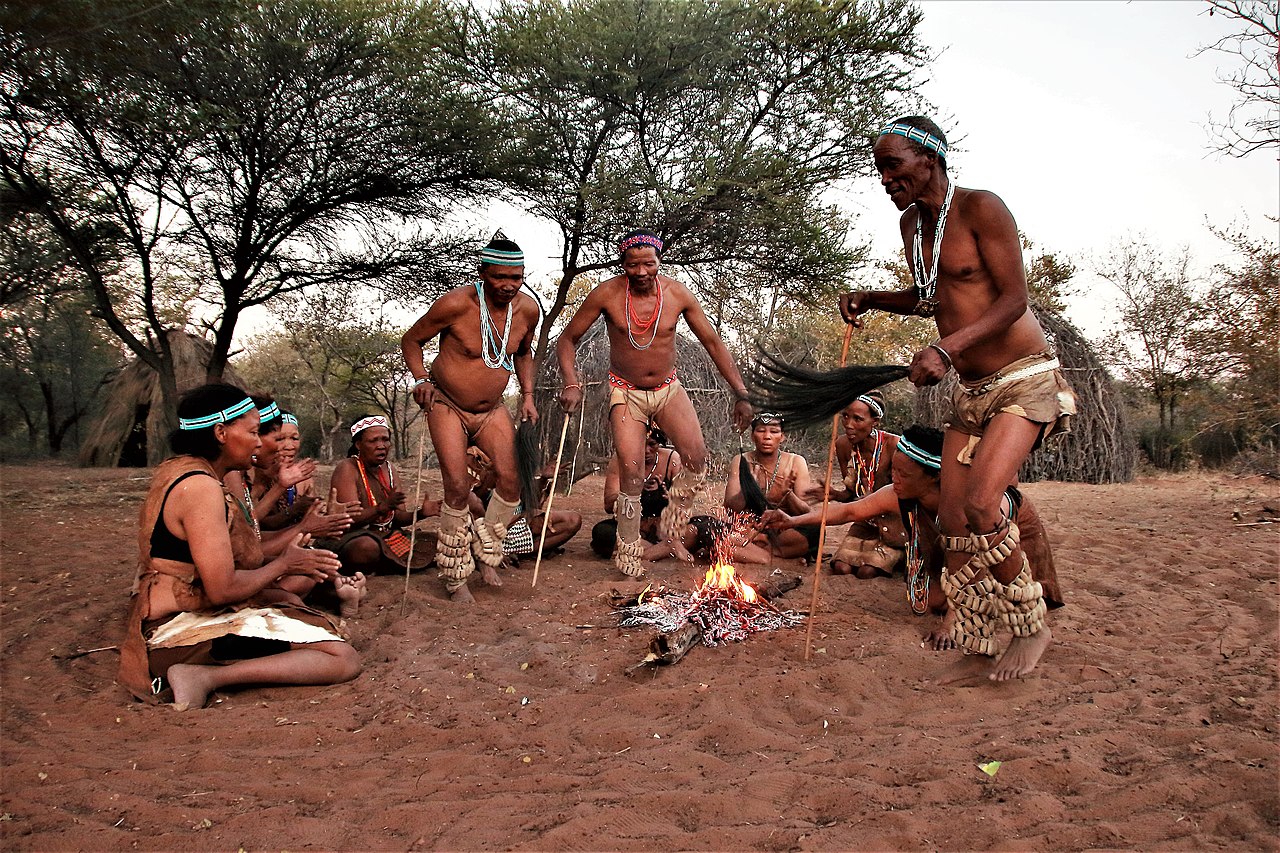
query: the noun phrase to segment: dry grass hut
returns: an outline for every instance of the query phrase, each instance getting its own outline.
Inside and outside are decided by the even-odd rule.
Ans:
[[[583,404],[572,417],[565,443],[564,464],[568,465],[574,482],[606,467],[613,452],[609,422],[609,342],[605,324],[602,318],[588,330],[579,343],[577,355],[577,370],[584,394]],[[731,421],[732,395],[704,348],[695,340],[676,334],[676,359],[680,381],[688,393],[700,419],[709,454],[721,462],[730,453],[738,453],[738,440]],[[546,359],[537,375],[535,401],[541,416],[540,444],[543,459],[554,460],[564,417],[558,399],[563,382],[557,361],[553,356]]]
[[[1129,433],[1124,410],[1109,374],[1079,331],[1066,320],[1055,313],[1032,306],[1054,345],[1066,376],[1077,396],[1078,415],[1072,421],[1072,432],[1064,437],[1052,440],[1030,455],[1020,471],[1020,478],[1024,483],[1049,479],[1097,484],[1127,482],[1133,478],[1137,449]],[[955,382],[955,376],[952,372],[943,382],[918,393],[916,407],[917,420],[928,425],[941,426]]]
[[[156,464],[168,455],[168,436],[164,432],[164,403],[157,374],[148,364],[136,358],[120,371],[107,387],[102,409],[90,423],[87,436],[80,449],[78,461],[82,467],[144,467]],[[174,329],[168,335],[174,357],[177,386],[179,394],[205,383],[212,345],[203,339]],[[229,366],[224,373],[224,381],[233,384],[243,383]]]

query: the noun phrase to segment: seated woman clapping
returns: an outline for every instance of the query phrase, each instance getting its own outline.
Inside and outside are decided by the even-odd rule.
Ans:
[[[140,561],[125,637],[121,644],[120,682],[138,698],[156,702],[170,687],[176,708],[203,707],[212,692],[223,687],[252,684],[332,684],[352,679],[361,671],[358,655],[340,634],[335,619],[306,607],[297,596],[279,587],[282,578],[303,577],[318,582],[333,578],[339,567],[335,553],[307,548],[304,535],[296,534],[275,559],[265,559],[252,517],[224,489],[222,480],[230,470],[246,471],[259,447],[257,406],[242,390],[230,385],[205,385],[186,394],[178,406],[179,428],[169,440],[175,455],[156,469],[140,514]]]
[[[405,509],[407,498],[390,458],[391,442],[390,422],[383,416],[366,416],[351,426],[352,441],[347,457],[336,465],[331,480],[331,490],[340,502],[354,507],[351,529],[332,547],[340,555],[345,574],[385,572],[400,573],[408,569],[421,570],[435,559],[437,536],[419,531],[410,543],[411,529],[422,519],[441,514],[441,501],[424,495],[420,508]],[[412,564],[408,565],[412,543]]]
[[[316,540],[332,540],[342,536],[352,526],[352,514],[360,511],[358,501],[347,506],[330,500],[328,507],[311,496],[296,498],[285,513],[279,509],[290,489],[302,483],[309,483],[316,467],[314,460],[282,457],[280,440],[285,416],[271,397],[254,395],[253,399],[259,414],[259,437],[261,444],[248,471],[230,470],[224,478],[224,487],[255,527],[262,542],[263,553],[269,557],[277,557],[296,534],[305,534]],[[357,614],[360,602],[366,593],[366,581],[361,573],[349,576],[340,575],[333,577],[329,592],[335,597],[342,617],[351,617]],[[279,587],[305,599],[317,586],[316,581],[302,577],[291,577],[280,580]]]

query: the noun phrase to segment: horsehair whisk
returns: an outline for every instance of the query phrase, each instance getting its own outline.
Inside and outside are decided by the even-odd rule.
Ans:
[[[758,346],[759,362],[751,371],[751,402],[757,409],[780,415],[790,429],[819,424],[839,413],[858,397],[874,389],[907,376],[910,368],[898,365],[846,365],[849,335],[848,331],[839,369],[824,371],[789,363]]]
[[[527,512],[541,502],[537,486],[537,479],[540,472],[539,431],[535,422],[525,420],[517,426],[515,446],[521,501]]]

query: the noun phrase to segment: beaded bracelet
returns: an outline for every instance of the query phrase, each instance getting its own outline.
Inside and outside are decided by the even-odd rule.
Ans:
[[[412,387],[416,388],[425,383],[430,383],[431,381],[430,377],[423,377],[415,380]]]

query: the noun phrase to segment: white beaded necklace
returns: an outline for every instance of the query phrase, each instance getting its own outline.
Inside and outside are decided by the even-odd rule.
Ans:
[[[937,307],[936,291],[941,249],[948,211],[953,197],[955,186],[954,181],[949,180],[943,204],[939,212],[935,234],[931,268],[926,276],[922,255],[923,243],[923,210],[918,203],[917,220],[913,244],[913,275],[919,299],[915,313],[926,317],[933,316]]]
[[[486,365],[493,369],[503,369],[509,372],[514,371],[514,355],[507,352],[512,319],[512,306],[508,303],[504,331],[500,343],[497,338],[496,329],[487,307],[481,282],[477,282],[475,286],[479,303],[480,322],[482,334],[482,357]]]

